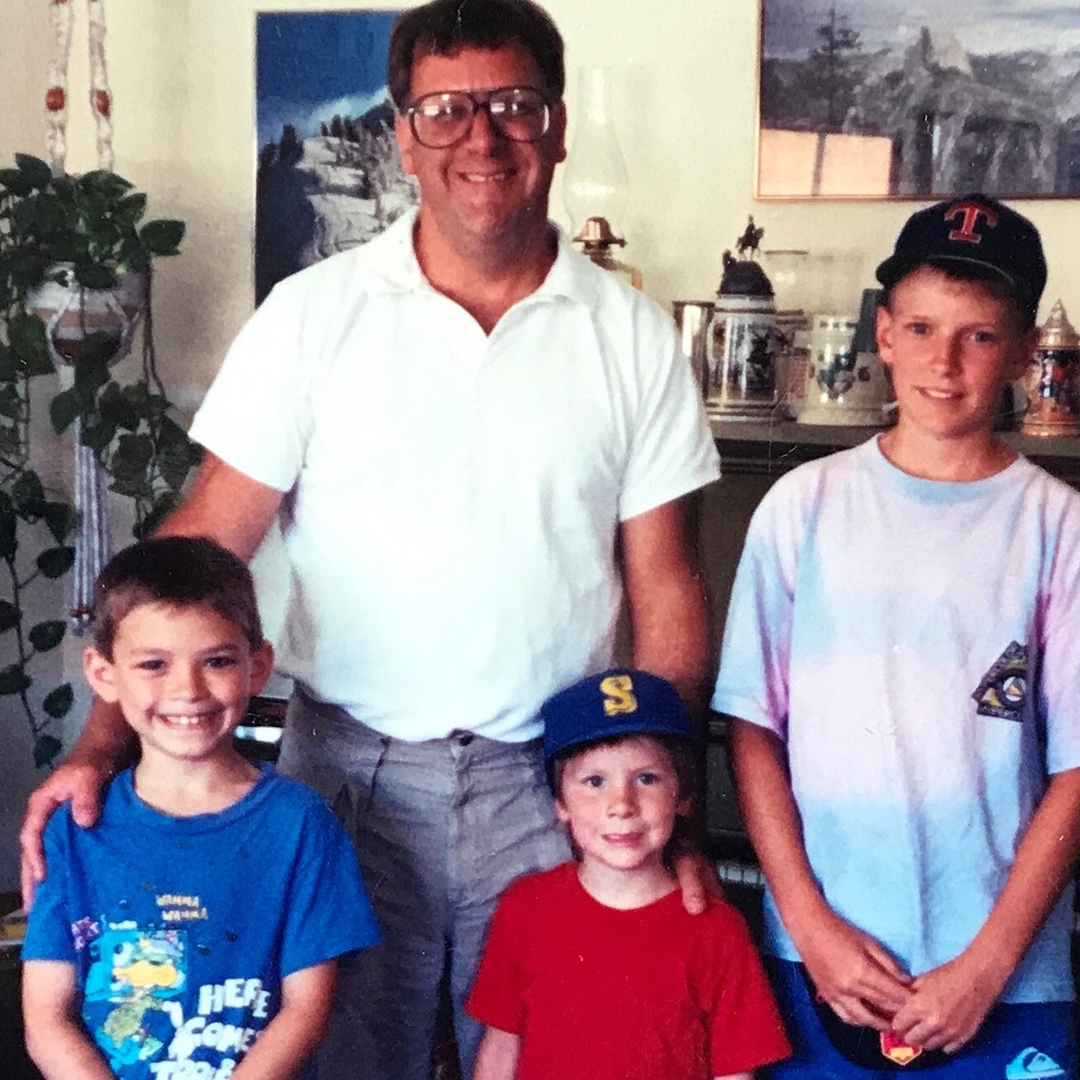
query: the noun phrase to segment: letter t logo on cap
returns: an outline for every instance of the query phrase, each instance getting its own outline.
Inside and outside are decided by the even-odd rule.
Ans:
[[[945,212],[944,217],[947,222],[962,218],[961,225],[948,233],[948,240],[978,244],[982,243],[982,237],[976,230],[979,218],[984,217],[988,227],[993,228],[997,226],[997,215],[989,208],[976,202],[962,202],[952,204]]]

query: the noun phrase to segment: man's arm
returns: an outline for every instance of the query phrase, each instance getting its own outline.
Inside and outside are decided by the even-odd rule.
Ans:
[[[800,820],[788,773],[786,748],[776,734],[746,721],[730,718],[730,735],[741,812],[782,920],[821,995],[845,1022],[887,1030],[889,1019],[911,998],[910,979],[880,943],[840,917],[827,903],[816,882],[806,854]]]
[[[620,533],[622,569],[631,623],[633,666],[662,676],[674,685],[687,705],[704,747],[707,728],[706,707],[715,671],[711,610],[700,562],[698,544],[701,496],[697,491],[622,522]],[[692,913],[704,911],[706,892],[720,893],[713,869],[699,852],[687,852],[676,858],[676,870],[686,909]]]
[[[78,1015],[75,966],[71,963],[58,961],[29,960],[23,965],[22,980],[23,1011],[27,1052],[45,1080],[114,1080],[113,1073],[88,1035]]]
[[[92,825],[98,817],[101,790],[110,777],[133,756],[134,738],[117,707],[95,700],[83,732],[62,765],[31,794],[20,834],[22,892],[24,903],[29,907],[36,884],[44,878],[45,868],[41,838],[45,823],[58,806],[71,800],[75,819],[82,826]],[[206,455],[182,505],[162,523],[157,535],[208,536],[247,562],[264,538],[280,506],[282,493],[241,473],[212,454]]]
[[[182,504],[162,524],[156,535],[204,536],[211,538],[247,563],[266,535],[281,503],[284,493],[249,477],[209,452],[205,457]]]
[[[324,1039],[328,1029],[329,1016],[337,978],[337,960],[331,960],[293,973],[282,981],[282,1007],[260,1035],[231,1075],[233,1080],[291,1080]]]
[[[513,1080],[516,1072],[520,1046],[520,1036],[487,1026],[479,1046],[471,1080]]]
[[[916,978],[913,998],[894,1016],[893,1027],[907,1042],[953,1053],[972,1038],[1026,952],[1066,885],[1080,850],[1080,767],[1054,775],[1021,841],[1006,883],[986,922],[965,951],[951,961]]]
[[[713,646],[710,606],[698,552],[698,539],[701,496],[697,491],[622,522],[619,535],[623,577],[631,623],[634,667],[658,674],[673,684],[695,717],[700,720],[704,715],[715,672],[715,650]]]

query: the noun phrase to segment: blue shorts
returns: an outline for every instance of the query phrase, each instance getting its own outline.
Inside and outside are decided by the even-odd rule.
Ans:
[[[1074,1008],[1072,1001],[1031,1004],[999,1004],[992,1009],[974,1039],[946,1064],[909,1074],[923,1080],[1075,1080]],[[896,1080],[905,1074],[905,1069],[867,1069],[851,1063],[831,1045],[818,1019],[805,982],[795,963],[765,956],[765,964],[793,1049],[792,1058],[761,1072],[771,1080]]]

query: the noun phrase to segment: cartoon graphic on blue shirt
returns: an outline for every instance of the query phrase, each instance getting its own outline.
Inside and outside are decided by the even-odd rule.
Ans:
[[[106,929],[95,939],[82,931],[90,959],[85,988],[85,1004],[106,1002],[112,1005],[92,1034],[114,1069],[153,1057],[171,1036],[181,1009],[165,1010],[164,1004],[184,991],[187,979],[185,931],[176,929],[141,929],[133,922],[108,924],[101,920]],[[153,1012],[165,1013],[165,1017],[153,1016]]]

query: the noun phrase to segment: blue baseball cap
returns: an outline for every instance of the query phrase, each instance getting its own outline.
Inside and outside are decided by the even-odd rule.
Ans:
[[[1047,267],[1039,233],[1032,222],[1000,201],[981,194],[970,194],[941,202],[911,215],[897,237],[893,254],[878,266],[875,276],[884,287],[891,288],[908,273],[922,265],[949,262],[978,266],[992,271],[1008,285],[1022,306],[1034,319],[1047,278]]]
[[[540,709],[544,724],[544,752],[546,761],[568,748],[600,739],[636,734],[669,735],[681,737],[692,741],[694,737],[689,716],[678,693],[666,680],[645,671],[623,668],[613,668],[585,678],[552,696]]]

